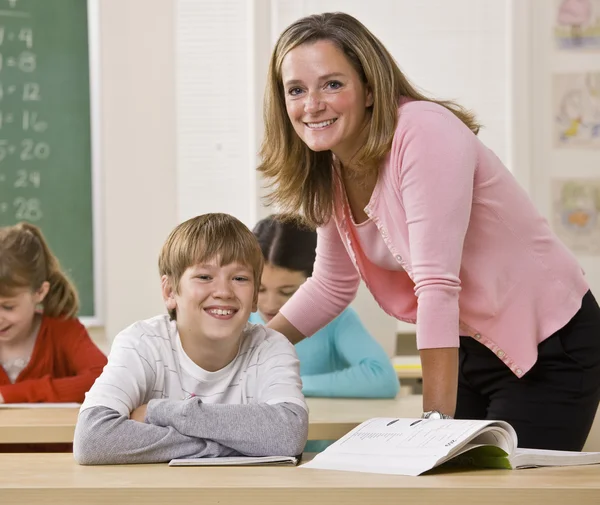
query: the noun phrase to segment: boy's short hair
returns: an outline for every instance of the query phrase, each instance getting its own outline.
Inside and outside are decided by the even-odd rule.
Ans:
[[[219,257],[220,265],[226,265],[236,262],[251,268],[254,276],[254,295],[256,299],[259,290],[264,262],[263,255],[255,235],[238,219],[228,214],[220,213],[207,213],[190,219],[180,224],[172,230],[162,248],[158,263],[160,276],[166,275],[169,279],[173,290],[178,293],[180,278],[189,267],[214,259]],[[175,311],[170,311],[171,318],[175,319]]]

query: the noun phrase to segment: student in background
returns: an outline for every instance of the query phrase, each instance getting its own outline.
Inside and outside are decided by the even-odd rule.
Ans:
[[[81,402],[106,363],[106,357],[93,343],[86,329],[75,317],[78,309],[78,296],[74,287],[60,268],[59,262],[50,250],[39,228],[26,222],[0,229],[0,403],[41,402]]]
[[[399,391],[399,383],[394,369],[384,350],[365,328],[354,310],[348,306],[340,315],[310,338],[295,344],[300,362],[300,372],[303,384],[303,392],[305,396],[331,397],[394,398]],[[258,297],[258,311],[251,315],[250,322],[263,324],[269,322],[285,303],[312,274],[317,240],[316,232],[299,224],[292,218],[285,219],[281,216],[272,215],[258,222],[253,231],[259,242],[265,261]]]
[[[225,214],[205,214],[182,223],[173,230],[163,247],[159,260],[163,297],[168,313],[135,323],[118,334],[112,346],[108,364],[88,394],[80,412],[74,438],[74,456],[80,464],[107,464],[165,462],[173,458],[190,457],[296,455],[301,453],[307,438],[308,414],[301,388],[298,359],[293,345],[282,335],[265,327],[248,323],[249,314],[255,309],[263,264],[262,253],[252,232],[236,218]]]

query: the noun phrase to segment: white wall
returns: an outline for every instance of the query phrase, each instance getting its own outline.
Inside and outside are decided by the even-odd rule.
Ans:
[[[178,219],[182,220],[208,212],[224,212],[232,214],[251,227],[256,220],[256,148],[253,137],[256,108],[253,80],[254,42],[253,3],[242,0],[179,0],[176,4],[176,59],[177,184]]]
[[[110,341],[118,331],[136,320],[149,317],[163,310],[158,281],[157,260],[159,250],[167,234],[176,222],[176,188],[174,64],[174,2],[167,0],[100,0],[99,6],[101,125],[100,134],[102,233],[104,332]],[[101,339],[101,331],[96,330],[93,335]]]

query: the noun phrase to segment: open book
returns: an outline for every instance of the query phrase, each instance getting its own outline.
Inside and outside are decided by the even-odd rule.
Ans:
[[[241,466],[284,465],[296,465],[299,459],[295,457],[279,456],[251,457],[240,456],[238,457],[227,457],[174,459],[169,462],[169,466]]]
[[[589,453],[524,449],[517,449],[517,434],[507,422],[486,420],[452,420],[375,418],[364,422],[301,467],[323,469],[417,476],[444,463],[460,465],[510,469],[540,466],[564,466],[600,463],[600,453]]]

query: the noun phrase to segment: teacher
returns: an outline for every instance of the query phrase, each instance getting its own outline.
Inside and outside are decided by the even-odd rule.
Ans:
[[[423,369],[423,418],[499,419],[507,421],[516,429],[521,447],[569,450],[582,450],[600,401],[600,309],[575,258],[559,240],[499,158],[476,137],[479,127],[474,115],[455,103],[428,98],[411,85],[383,44],[359,21],[345,13],[328,13],[299,19],[281,34],[271,58],[265,101],[265,133],[259,170],[272,185],[271,201],[285,211],[302,213],[308,223],[318,228],[317,253],[313,274],[268,324],[296,343],[329,323],[352,302],[362,279],[383,310],[400,320],[416,323],[416,336]]]

